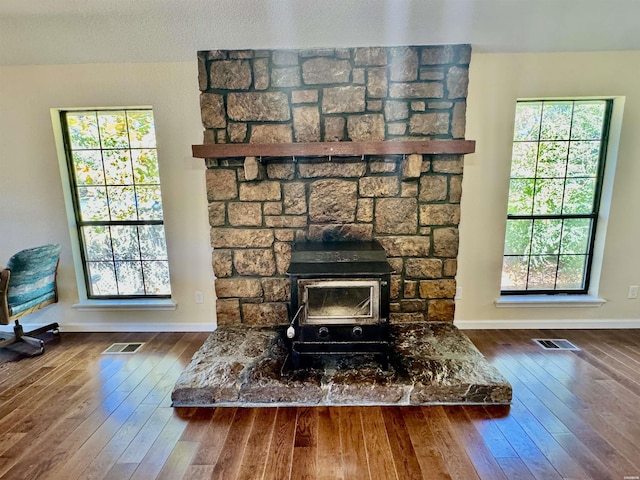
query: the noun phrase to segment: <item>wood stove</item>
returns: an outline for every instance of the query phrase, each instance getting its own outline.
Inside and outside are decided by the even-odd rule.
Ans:
[[[385,251],[377,241],[361,242],[303,242],[294,244],[288,273],[291,283],[291,313],[293,317],[286,334],[291,340],[290,349],[295,369],[299,368],[306,358],[313,356],[338,355],[375,355],[385,369],[387,369],[389,345],[388,327],[391,265],[387,262]]]

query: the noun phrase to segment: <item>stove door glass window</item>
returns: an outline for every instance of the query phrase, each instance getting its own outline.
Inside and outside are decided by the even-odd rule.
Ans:
[[[379,289],[377,281],[320,281],[307,284],[305,289],[306,323],[318,323],[367,322],[376,321],[378,310],[377,306]]]

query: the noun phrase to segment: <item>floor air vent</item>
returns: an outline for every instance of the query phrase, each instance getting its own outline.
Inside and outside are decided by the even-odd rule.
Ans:
[[[128,354],[132,354],[137,352],[144,344],[142,341],[137,343],[114,343],[102,353],[105,354],[122,354],[120,353]]]
[[[565,339],[534,339],[534,343],[535,342],[545,350],[581,350],[569,341]]]

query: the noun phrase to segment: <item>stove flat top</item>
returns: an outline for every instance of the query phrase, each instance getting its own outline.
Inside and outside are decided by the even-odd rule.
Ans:
[[[294,244],[292,251],[291,263],[287,272],[288,275],[313,275],[317,276],[371,274],[378,275],[391,273],[393,270],[387,261],[386,253],[382,246],[376,241],[365,241],[363,242],[302,242]]]

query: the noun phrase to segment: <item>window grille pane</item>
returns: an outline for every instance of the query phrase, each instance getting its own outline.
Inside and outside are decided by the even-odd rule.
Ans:
[[[169,282],[169,270],[167,261],[143,261],[142,266],[146,291],[149,293],[159,295],[170,295]]]
[[[567,255],[584,254],[588,253],[590,235],[592,223],[592,219],[566,219],[563,224],[561,246],[561,253]]]
[[[149,110],[143,110],[137,111],[129,110],[127,113],[127,119],[129,131],[130,148],[148,148],[155,149],[156,143],[155,129],[152,112]]]
[[[575,103],[571,138],[575,140],[600,140],[603,135],[603,119],[605,118],[606,102],[602,101],[580,101]]]
[[[102,157],[99,150],[82,150],[73,152],[73,158],[75,169],[75,173],[76,183],[79,185],[104,185],[104,173],[102,165]]]
[[[68,130],[68,134],[72,150],[91,149],[100,149],[100,138],[96,113],[94,112],[68,112],[66,116]]]
[[[138,204],[138,215],[141,220],[158,220],[163,218],[163,214],[160,190],[160,186],[149,187],[145,186],[136,187],[136,193]]]
[[[124,111],[119,112],[115,111],[112,112],[104,111],[98,113],[98,121],[101,144],[102,149],[128,148],[129,146],[126,116]]]
[[[584,286],[584,275],[587,256],[585,255],[563,255],[565,256],[560,256],[557,277],[556,288],[561,289],[582,289]]]
[[[531,214],[533,206],[533,193],[535,185],[535,179],[512,179],[510,183],[508,214]]]
[[[504,259],[502,275],[502,288],[510,290],[525,290],[527,285],[528,267],[528,256],[521,257],[511,256],[506,256]]]
[[[132,225],[113,225],[111,229],[113,249],[113,258],[116,260],[140,260],[140,248],[138,238],[137,226]]]
[[[87,292],[90,298],[117,297],[171,296],[162,205],[153,113],[150,109],[81,111],[63,112],[63,117],[68,148],[69,172],[72,178],[76,196],[74,204],[86,273]]]
[[[142,225],[138,227],[141,256],[143,260],[167,260],[165,237],[163,227],[162,225]]]
[[[113,261],[113,256],[110,227],[101,225],[102,226],[83,226],[82,229],[84,241],[86,257],[88,261]]]
[[[540,132],[540,122],[542,110],[542,102],[528,102],[524,103],[518,103],[516,106],[516,117],[514,133],[514,141],[538,141]]]
[[[564,178],[566,170],[567,155],[569,142],[565,141],[547,141],[539,143],[539,151],[536,175],[539,178]]]
[[[109,207],[108,209],[106,188],[102,187],[81,187],[76,191],[79,198],[81,220],[86,221],[106,221],[110,220]]]
[[[93,296],[114,296],[118,295],[118,291],[114,265],[112,262],[87,262],[90,287],[90,294]]]
[[[551,215],[560,214],[562,210],[564,183],[564,179],[538,179],[536,183],[533,211],[533,215]]]
[[[596,141],[574,141],[570,142],[570,146],[568,158],[567,173],[567,177],[582,177],[586,176],[595,177],[597,174],[597,168],[600,156],[600,140]]]
[[[135,184],[140,185],[158,185],[160,184],[157,155],[155,150],[145,149],[131,150]]]
[[[555,100],[551,101],[523,101],[517,103],[514,127],[514,136],[502,278],[502,293],[573,292],[586,293],[596,221],[611,106],[612,100]]]
[[[123,261],[115,262],[119,294],[124,295],[141,295],[145,293],[142,272],[142,266],[140,262]]]
[[[572,111],[573,102],[544,102],[542,112],[540,140],[561,140],[570,138]]]
[[[106,184],[111,185],[133,185],[133,173],[131,165],[130,151],[119,149],[117,150],[107,150],[103,151],[104,163],[104,168],[106,176]]]
[[[531,237],[533,222],[532,220],[508,220],[507,223],[505,246],[504,255],[529,255],[531,244]]]
[[[135,191],[133,186],[128,186],[124,187],[120,186],[109,186],[107,190],[108,194],[109,207],[111,219],[116,221],[137,220],[138,216],[137,213]]]
[[[534,178],[535,176],[538,151],[538,142],[515,142],[513,145],[512,159],[511,174],[511,178]]]
[[[556,219],[549,219],[545,220],[534,220],[533,225],[533,232],[531,242],[531,252],[533,255],[548,254],[558,254],[560,249],[560,242],[562,227],[562,220]]]
[[[553,290],[555,287],[557,267],[558,265],[558,255],[531,255],[529,263],[529,272],[527,282],[527,290]]]
[[[592,213],[595,194],[596,178],[575,178],[566,181],[563,210],[563,214],[587,214]]]

